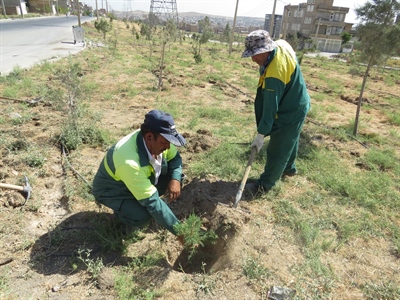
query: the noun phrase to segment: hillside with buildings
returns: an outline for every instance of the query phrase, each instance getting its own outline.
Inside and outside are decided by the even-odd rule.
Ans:
[[[264,18],[258,18],[238,16],[236,19],[235,32],[242,33],[248,33],[253,30],[260,29],[268,30],[273,38],[289,39],[295,35],[302,40],[301,47],[315,47],[318,51],[335,52],[340,52],[342,45],[342,33],[351,31],[353,23],[345,23],[346,16],[351,8],[345,7],[333,6],[334,0],[308,0],[297,5],[286,5],[283,12],[278,12],[271,14],[266,14]],[[99,9],[99,15],[104,16],[108,13],[114,14],[117,18],[135,21],[144,21],[149,20],[149,15],[154,15],[156,19],[163,20],[172,18],[178,22],[181,30],[192,32],[200,32],[198,22],[208,16],[217,33],[223,31],[228,23],[232,29],[234,16],[230,17],[214,15],[210,15],[194,12],[179,13],[171,1],[171,8],[153,8],[151,12],[143,11],[119,11],[111,9]],[[77,3],[70,0],[62,0],[45,2],[38,0],[19,1],[19,5],[15,0],[4,0],[6,13],[23,14],[27,7],[32,12],[48,14],[65,13],[91,15],[96,15],[95,9],[80,2],[79,8]]]
[[[228,22],[232,27],[233,23],[233,16],[231,17],[222,16],[206,14],[194,12],[188,12],[178,13],[179,22],[190,24],[197,24],[199,20],[203,20],[206,17],[208,17],[214,26],[220,26],[225,27]],[[236,27],[241,27],[262,29],[264,26],[265,18],[260,18],[246,17],[238,16],[236,20]],[[131,12],[113,11],[114,15],[120,18],[124,18],[138,20],[147,20],[149,12],[138,10],[136,10]]]
[[[350,32],[354,24],[345,22],[346,16],[350,9],[349,7],[343,7],[333,6],[333,0],[306,0],[308,1],[297,5],[285,5],[283,13],[266,14],[265,19],[261,18],[244,17],[238,16],[236,20],[235,32],[247,33],[256,29],[263,29],[268,30],[273,38],[289,38],[296,34],[300,38],[309,42],[302,45],[313,45],[318,51],[335,52],[340,52],[342,45],[342,37],[343,32]],[[227,23],[233,26],[233,17],[228,17],[202,14],[194,12],[184,13],[177,13],[181,29],[187,27],[181,24],[190,24],[197,25],[198,21],[203,19],[207,16],[215,27],[219,30],[225,28]],[[119,16],[125,16],[125,18],[144,19],[148,18],[148,13],[143,11],[134,11],[130,13],[124,12],[113,12]],[[192,26],[189,31],[195,30],[196,26]],[[162,17],[162,12],[157,13]],[[272,24],[270,20],[275,20]]]

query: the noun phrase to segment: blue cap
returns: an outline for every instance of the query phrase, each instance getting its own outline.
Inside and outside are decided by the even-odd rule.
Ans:
[[[176,146],[184,146],[186,143],[186,141],[181,134],[178,133],[174,124],[174,121],[171,115],[162,111],[156,110],[152,110],[145,115],[144,125],[151,130],[159,133],[168,141]]]

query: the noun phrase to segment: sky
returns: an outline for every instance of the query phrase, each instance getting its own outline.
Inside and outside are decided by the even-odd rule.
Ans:
[[[234,17],[237,0],[175,0],[178,12],[197,12],[212,15],[216,15]],[[272,14],[274,4],[274,0],[238,0],[238,7],[237,16],[242,16],[264,18],[265,14]],[[150,8],[151,0],[107,0],[110,9],[114,10],[127,11],[141,10],[149,12]],[[357,23],[356,16],[354,9],[365,4],[368,0],[334,0],[333,6],[339,6],[351,8],[346,16],[345,21],[349,23]],[[275,14],[283,14],[284,6],[289,4],[294,5],[301,3],[308,2],[305,0],[277,0],[276,3]],[[90,5],[94,8],[96,7],[95,0],[80,0],[85,4]],[[97,0],[99,9],[106,6],[106,0]]]

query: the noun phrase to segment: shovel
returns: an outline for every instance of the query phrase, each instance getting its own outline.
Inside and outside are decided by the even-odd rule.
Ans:
[[[245,170],[244,175],[240,184],[238,192],[237,192],[233,208],[237,208],[239,201],[241,200],[243,191],[248,177],[250,172],[252,163],[257,152],[257,151],[256,147],[252,147],[250,156]]]

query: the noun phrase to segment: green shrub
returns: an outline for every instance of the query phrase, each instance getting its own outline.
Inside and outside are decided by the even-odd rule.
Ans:
[[[106,140],[104,132],[97,128],[95,128],[93,124],[87,124],[83,122],[81,123],[75,123],[74,121],[70,120],[67,125],[62,128],[62,131],[58,139],[61,145],[62,145],[68,150],[76,150],[79,146],[83,144],[98,145],[102,145]]]
[[[184,244],[186,249],[190,252],[189,259],[196,254],[199,246],[203,246],[209,243],[214,243],[218,237],[213,230],[208,231],[204,231],[201,227],[202,225],[201,220],[196,214],[191,214],[184,223],[180,223],[175,225],[174,229],[176,230],[178,236],[184,236]]]

